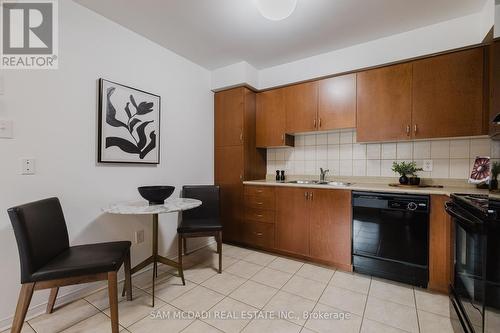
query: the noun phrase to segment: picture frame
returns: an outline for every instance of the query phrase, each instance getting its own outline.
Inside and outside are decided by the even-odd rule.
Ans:
[[[161,96],[108,80],[99,78],[98,107],[98,163],[160,164]]]

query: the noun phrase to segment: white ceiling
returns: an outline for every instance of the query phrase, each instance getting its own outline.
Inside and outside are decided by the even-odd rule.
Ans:
[[[480,11],[487,0],[299,0],[295,12],[288,18],[282,21],[268,21],[260,15],[254,4],[254,0],[75,0],[75,1],[208,69],[214,69],[242,61],[246,61],[255,67],[261,69],[403,32]]]

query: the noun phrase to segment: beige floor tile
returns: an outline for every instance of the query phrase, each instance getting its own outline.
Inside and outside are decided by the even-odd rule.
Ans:
[[[184,270],[184,275],[185,279],[189,280],[195,283],[199,284],[207,280],[218,273],[216,269],[210,264],[207,265],[204,264],[200,265],[194,266],[186,270]]]
[[[141,292],[135,294],[133,301],[123,301],[119,303],[119,323],[126,328],[137,321],[149,315],[152,311],[161,308],[166,303],[159,299],[155,299],[155,307],[153,308],[151,307],[152,301],[152,296],[145,292]],[[110,314],[109,308],[103,312],[109,316]]]
[[[257,252],[253,252],[244,258],[243,260],[256,264],[260,265],[265,266],[269,264],[277,258],[276,256],[265,253]]]
[[[102,313],[97,313],[97,314],[85,320],[80,322],[73,326],[67,329],[62,331],[62,333],[107,333],[111,332],[111,322],[110,318]],[[121,325],[119,328],[120,332],[124,329]]]
[[[415,308],[392,302],[386,301],[369,295],[365,312],[365,318],[366,318],[380,322],[384,324],[410,332],[418,332],[418,327],[416,310]]]
[[[451,313],[453,307],[450,303],[449,297],[445,295],[438,294],[425,291],[421,289],[415,289],[415,294],[417,309],[436,314],[449,317]]]
[[[143,290],[151,287],[152,283],[153,275],[152,270],[148,270],[146,271],[132,276],[132,285]],[[172,276],[171,275],[171,274],[159,268],[158,274],[158,278],[156,279],[159,279]],[[171,272],[176,273],[176,270]]]
[[[358,333],[361,327],[362,317],[352,314],[347,313],[341,310],[326,306],[327,305],[318,304],[314,309],[313,313],[325,314],[325,313],[332,314],[332,316],[341,316],[339,317],[333,317],[336,319],[311,318],[306,322],[305,327],[319,333]]]
[[[264,333],[262,332],[269,333],[299,333],[301,330],[302,327],[285,320],[281,320],[275,319],[277,320],[263,319],[254,319],[245,327],[242,333]]]
[[[133,333],[142,333],[163,332],[176,333],[181,331],[188,326],[195,320],[186,318],[187,319],[179,318],[170,318],[166,315],[162,315],[168,313],[172,314],[180,311],[167,304],[163,307],[159,309],[157,313],[154,313],[154,318],[150,315],[147,316],[131,325],[128,330]]]
[[[301,331],[299,332],[302,333],[318,333],[316,332],[315,332],[307,328],[303,327]]]
[[[341,310],[350,312],[358,315],[363,316],[364,309],[366,304],[367,295],[349,290],[333,286],[328,286],[323,293],[319,301],[321,303]]]
[[[275,314],[286,312],[290,312],[291,315],[290,318],[283,318],[299,325],[304,325],[307,319],[303,316],[304,312],[309,312],[313,310],[316,303],[312,301],[299,296],[282,291],[279,291],[266,305],[264,308],[265,311],[271,311]]]
[[[327,284],[333,276],[335,269],[332,269],[319,266],[306,263],[297,271],[296,275],[300,276],[319,282]]]
[[[364,317],[360,333],[406,333],[406,331],[401,330],[369,319],[365,318]]]
[[[35,333],[35,332],[28,323],[25,322],[21,330],[21,333]],[[1,332],[3,333],[10,333],[10,329],[8,329],[3,331]]]
[[[278,290],[274,288],[267,286],[252,281],[248,281],[230,294],[230,297],[260,309],[275,295]]]
[[[448,317],[441,316],[423,311],[418,310],[418,314],[421,333],[446,333],[461,332],[461,328],[459,320],[451,319]]]
[[[354,291],[361,293],[368,294],[369,289],[371,281],[371,277],[355,273],[344,272],[337,270],[330,281],[330,285]]]
[[[244,261],[238,261],[232,265],[226,270],[227,272],[241,277],[247,279],[251,278],[254,275],[263,268],[262,266],[252,263]]]
[[[100,310],[102,311],[109,308],[109,302],[108,289],[107,287],[101,290],[86,297],[85,299]],[[126,297],[122,297],[123,282],[118,285],[118,301],[120,302],[126,299]],[[143,292],[142,290],[137,288],[133,287],[132,292],[133,298],[137,294]]]
[[[298,276],[294,276],[283,286],[282,290],[291,293],[308,299],[313,301],[317,301],[320,297],[322,293],[326,286],[326,284],[315,281]]]
[[[99,312],[98,309],[93,306],[83,299],[60,307],[51,314],[44,314],[28,321],[31,327],[38,333],[50,333],[59,332],[72,326],[75,324],[92,316]]]
[[[219,262],[219,255],[215,252],[206,252],[206,251],[199,254],[194,254],[186,256],[182,259],[192,262],[196,265],[200,264],[209,266],[210,265],[218,270]],[[222,261],[223,270],[231,265],[237,261],[238,259],[225,255],[223,250]]]
[[[221,294],[207,288],[201,286],[197,286],[169,303],[174,306],[184,311],[205,311],[209,309],[224,298],[224,295]]]
[[[279,289],[292,277],[292,274],[283,272],[277,270],[271,269],[266,267],[253,276],[251,280],[261,283],[265,285]]]
[[[224,271],[222,274],[217,274],[209,279],[202,283],[202,285],[208,288],[218,292],[224,295],[228,295],[244,283],[247,281],[244,279],[235,275],[228,273]]]
[[[405,305],[415,307],[415,301],[413,288],[409,286],[395,282],[373,278],[371,283],[369,295],[385,300]]]
[[[197,286],[196,284],[188,280],[185,279],[186,285],[182,285],[182,281],[179,277],[171,276],[163,279],[158,280],[155,286],[155,297],[159,298],[166,302],[170,302],[176,298],[182,295]],[[153,289],[149,288],[145,290],[149,293],[151,293]]]
[[[487,308],[485,314],[485,329],[487,329],[487,333],[493,333],[497,331],[500,327],[500,313],[498,310],[494,310],[490,308]]]
[[[257,313],[258,309],[246,304],[230,298],[226,298],[217,304],[209,311],[210,315],[209,319],[203,320],[207,323],[227,333],[239,333],[250,321],[250,317],[252,313]]]
[[[274,269],[282,271],[287,273],[294,274],[302,267],[304,263],[299,261],[294,260],[280,257],[278,257],[268,265],[268,267]]]
[[[196,320],[185,329],[181,332],[184,333],[220,333],[223,332],[199,320]]]
[[[223,247],[223,254],[240,260],[245,258],[254,252],[250,250],[238,247],[227,245]]]

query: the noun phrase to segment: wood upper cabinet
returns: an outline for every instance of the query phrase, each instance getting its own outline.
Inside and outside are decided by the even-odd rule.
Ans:
[[[276,224],[277,248],[280,250],[305,256],[309,255],[309,233],[308,210],[308,204],[307,197],[308,189],[302,188],[297,188],[277,187],[275,190]]]
[[[413,90],[412,135],[414,139],[446,137],[469,136],[487,134],[487,129],[484,124],[485,116],[483,105],[483,81],[484,77],[483,68],[484,48],[479,48],[472,49],[434,57],[413,62]]]
[[[245,105],[245,96],[247,89],[243,88],[237,88],[215,93],[215,106],[214,111],[215,115],[214,119],[215,131],[215,147],[241,145],[243,141],[244,111]]]
[[[314,258],[334,263],[343,269],[347,270],[351,270],[351,227],[352,223],[351,214],[352,209],[351,204],[351,191],[341,190],[317,189],[310,192],[309,220],[310,228],[310,256]]]
[[[285,110],[286,114],[286,133],[295,133],[315,131],[317,128],[318,94],[318,89],[319,83],[315,81],[295,85],[283,88]]]
[[[356,74],[349,74],[330,78],[319,81],[319,97],[318,120],[318,130],[328,130],[342,128],[352,128],[356,127]]]
[[[489,104],[489,133],[491,137],[496,140],[500,139],[500,124],[494,124],[493,121],[496,115],[500,113],[500,40],[497,40],[491,45],[487,47],[488,53],[488,92],[489,96],[488,100]]]
[[[284,100],[284,89],[275,89],[263,92],[257,94],[256,129],[256,147],[269,147],[292,146],[294,145],[294,138],[286,133],[286,116]]]
[[[388,141],[405,140],[410,138],[411,117],[412,107],[412,64],[406,63],[357,73],[357,142],[380,141]]]
[[[446,212],[444,208],[445,202],[449,200],[449,197],[442,195],[431,195],[431,203],[429,235],[429,279],[428,288],[439,292],[448,293],[452,278],[454,256],[453,251],[452,222],[450,217]]]

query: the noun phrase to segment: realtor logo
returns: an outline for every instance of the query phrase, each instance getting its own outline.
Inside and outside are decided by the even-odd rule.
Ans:
[[[0,68],[5,69],[57,69],[58,63],[58,31],[57,0],[0,0],[1,34],[1,57]]]

